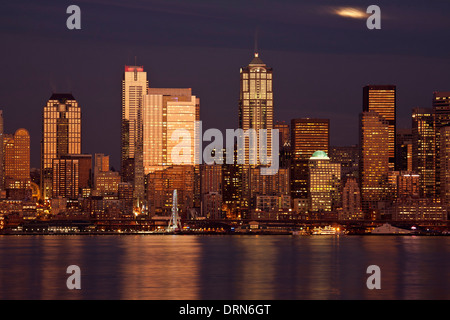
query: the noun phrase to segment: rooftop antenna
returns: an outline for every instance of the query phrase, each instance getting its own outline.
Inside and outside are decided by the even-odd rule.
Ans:
[[[254,47],[254,53],[255,57],[258,57],[258,28],[256,28],[255,32]]]

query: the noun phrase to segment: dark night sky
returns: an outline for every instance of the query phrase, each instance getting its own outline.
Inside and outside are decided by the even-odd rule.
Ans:
[[[5,132],[12,133],[21,126],[30,131],[32,166],[39,167],[42,109],[52,92],[71,92],[79,102],[83,112],[83,153],[110,153],[112,166],[119,168],[121,96],[121,82],[124,64],[133,64],[136,55],[138,64],[145,66],[151,87],[190,87],[201,100],[201,116],[205,130],[211,127],[222,129],[237,127],[237,104],[239,88],[239,68],[250,63],[253,52],[255,30],[258,29],[260,58],[274,69],[275,120],[286,120],[299,117],[323,117],[331,119],[331,144],[336,145],[356,144],[358,139],[358,116],[362,109],[362,87],[367,84],[396,84],[398,91],[398,127],[409,127],[411,110],[415,106],[431,107],[432,91],[450,91],[450,36],[449,1],[324,1],[214,0],[86,1],[34,1],[18,0],[0,4],[0,26],[2,70],[0,80],[0,107],[4,112]],[[350,19],[331,14],[329,7],[350,6],[365,9],[373,3],[381,7],[382,30],[367,30],[366,20]],[[66,25],[66,7],[76,3],[81,9],[81,30],[67,30]]]

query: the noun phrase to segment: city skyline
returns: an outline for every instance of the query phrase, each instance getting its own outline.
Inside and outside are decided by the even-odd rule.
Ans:
[[[199,2],[183,5],[184,13],[168,9],[166,4],[155,1],[145,7],[134,1],[125,5],[125,20],[149,15],[145,21],[151,25],[160,19],[154,12],[162,12],[164,17],[177,18],[170,32],[175,41],[166,41],[163,35],[165,31],[142,43],[134,33],[125,32],[138,29],[139,23],[133,22],[120,33],[112,21],[103,19],[95,20],[105,10],[113,19],[121,14],[120,4],[103,5],[81,2],[83,25],[79,33],[71,33],[65,27],[65,7],[47,1],[45,13],[38,7],[24,1],[18,4],[8,4],[6,11],[16,16],[28,15],[20,27],[8,18],[1,21],[12,31],[4,34],[5,46],[15,48],[20,54],[12,55],[10,50],[1,53],[7,63],[5,71],[15,76],[2,84],[2,106],[6,123],[6,131],[11,132],[20,127],[28,128],[31,138],[32,167],[39,167],[39,125],[34,121],[40,113],[40,107],[53,92],[72,92],[84,108],[83,136],[92,137],[83,145],[84,153],[100,152],[111,155],[111,164],[118,170],[120,166],[120,147],[116,142],[120,135],[120,94],[117,81],[124,65],[137,63],[146,66],[150,83],[155,87],[190,87],[202,100],[202,119],[206,128],[238,128],[237,105],[240,84],[236,79],[240,66],[251,57],[256,28],[258,31],[258,47],[265,63],[273,67],[276,73],[274,123],[300,117],[330,118],[332,145],[349,145],[358,143],[358,116],[361,106],[360,88],[371,83],[393,83],[397,85],[398,101],[397,128],[410,127],[410,116],[412,107],[429,107],[433,91],[446,91],[445,71],[448,65],[442,50],[429,50],[431,43],[439,40],[447,29],[448,20],[439,18],[449,5],[442,3],[427,7],[417,2],[412,6],[404,8],[384,1],[379,2],[383,12],[383,28],[375,33],[365,29],[364,21],[348,19],[322,13],[319,9],[332,2],[316,5],[310,1],[272,4],[273,17],[265,23],[268,11],[261,7],[250,21],[244,22],[243,16],[249,9],[249,3],[240,4],[243,11],[226,9],[221,13],[218,3],[207,8]],[[216,14],[224,18],[213,23],[210,29],[213,35],[221,35],[220,31],[234,18],[238,27],[227,31],[225,36],[211,37],[200,27],[208,23],[207,13]],[[408,19],[419,10],[428,23],[419,27]],[[117,42],[103,34],[94,42],[93,37],[106,27],[113,29]],[[32,28],[34,21],[42,19],[41,13],[47,17],[48,25]],[[293,9],[284,24],[279,13],[286,8]],[[23,43],[36,49],[29,60]],[[21,110],[27,110],[31,119],[20,119]],[[315,32],[317,37],[308,36],[312,26],[321,26]],[[95,126],[98,115],[106,120],[101,127]],[[49,52],[41,48],[49,48],[54,41],[60,44]],[[31,97],[25,97],[19,93],[24,86]],[[60,50],[65,45],[70,45],[75,50]],[[330,32],[337,40],[329,43]],[[175,29],[182,22],[186,29]],[[200,33],[195,38],[193,30]],[[395,41],[401,36],[402,42]]]

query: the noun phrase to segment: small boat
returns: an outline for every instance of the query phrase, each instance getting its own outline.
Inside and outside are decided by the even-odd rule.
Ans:
[[[312,229],[312,235],[337,235],[341,234],[340,228],[336,227],[326,226],[322,228],[320,227],[316,227]]]

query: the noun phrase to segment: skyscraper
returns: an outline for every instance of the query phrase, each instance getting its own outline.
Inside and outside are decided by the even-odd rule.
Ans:
[[[319,150],[328,154],[329,150],[329,119],[317,119],[303,118],[301,119],[293,119],[291,122],[291,193],[292,199],[298,198],[307,199],[309,191],[308,180],[308,166],[309,160],[313,153]]]
[[[441,196],[441,201],[444,208],[449,212],[450,206],[450,126],[443,126],[440,131],[440,158],[441,156],[440,162],[441,176],[440,174]]]
[[[441,150],[440,145],[441,141],[440,136],[440,132],[441,128],[445,126],[450,125],[450,91],[446,92],[437,92],[437,91],[433,93],[433,99],[432,103],[434,116],[435,144],[435,176],[436,196],[439,197],[440,195],[440,185],[441,175],[443,172],[441,169],[441,155],[440,157]]]
[[[413,139],[412,128],[406,129],[397,129],[396,140],[396,163],[397,169],[395,170],[402,171],[412,171],[413,145]]]
[[[59,158],[64,155],[81,153],[81,110],[72,94],[66,93],[53,93],[43,111],[43,121],[41,147],[41,185],[42,195],[44,199],[49,199],[52,195],[52,168],[53,160]]]
[[[273,105],[273,69],[267,66],[261,59],[255,49],[254,57],[248,66],[240,68],[240,84],[239,107],[239,129],[241,129],[246,133],[254,132],[254,143],[251,143],[251,133],[245,140],[243,144],[244,152],[244,157],[239,159],[239,155],[242,150],[238,150],[238,162],[240,162],[242,171],[241,181],[242,199],[241,205],[244,209],[249,207],[251,194],[250,189],[250,171],[252,166],[256,166],[263,163],[259,149],[267,155],[272,155],[272,145],[273,115],[274,106]],[[260,129],[264,129],[267,133],[265,146],[260,144]],[[238,149],[240,148],[238,143]]]
[[[52,186],[52,198],[58,198],[58,197],[74,199],[78,197],[79,183],[79,159],[73,158],[68,158],[64,159],[58,158],[60,159],[53,159],[52,168],[53,173],[52,174],[53,181]]]
[[[160,170],[177,163],[178,159],[172,159],[172,151],[181,142],[172,140],[172,136],[176,130],[183,130],[187,135],[182,137],[190,142],[190,153],[186,162],[182,161],[184,165],[195,165],[194,156],[198,151],[195,143],[196,121],[199,121],[199,109],[200,99],[193,94],[191,88],[148,88],[148,94],[144,96],[143,130],[144,134],[143,143],[143,162],[145,174]]]
[[[4,190],[4,170],[3,149],[4,129],[4,123],[3,114],[3,110],[0,110],[0,156],[0,191]]]
[[[341,167],[340,163],[334,163],[330,162],[330,157],[323,151],[318,150],[309,158],[309,189],[310,211],[313,212],[329,212],[334,209],[338,198],[340,201],[340,193],[339,195],[341,176]]]
[[[123,181],[132,183],[134,187],[134,197],[136,201],[135,205],[139,205],[145,198],[144,189],[143,149],[143,96],[146,94],[148,86],[147,74],[142,66],[125,66],[124,74],[122,82],[122,110],[121,133],[121,173]]]
[[[385,200],[387,195],[388,175],[390,166],[389,161],[390,150],[389,147],[390,138],[389,131],[390,129],[389,122],[377,113],[373,111],[360,113],[360,145],[359,170],[360,184],[362,203],[362,208],[367,218],[375,218],[379,202]]]
[[[274,108],[273,103],[273,70],[269,67],[259,58],[259,54],[255,52],[254,57],[249,65],[240,69],[240,86],[239,109],[239,128],[245,130],[254,129],[256,132],[256,141],[254,148],[250,149],[249,138],[245,142],[245,164],[249,164],[249,156],[251,152],[256,152],[256,164],[260,164],[259,151],[259,129],[267,129],[267,155],[271,154],[272,147],[271,132],[273,128],[273,112]]]
[[[427,198],[435,198],[436,194],[435,177],[436,173],[435,166],[436,156],[435,149],[436,145],[435,140],[434,117],[432,108],[413,108],[412,113],[412,167],[413,171],[419,174],[419,183],[421,196]]]
[[[363,112],[372,111],[376,112],[387,121],[389,129],[389,141],[388,145],[389,153],[389,168],[395,170],[396,150],[395,144],[396,140],[396,85],[368,85],[363,88]]]
[[[356,220],[364,218],[361,208],[361,198],[360,189],[358,185],[357,179],[355,177],[349,176],[346,180],[342,193],[342,210],[339,215],[339,220]]]
[[[105,155],[101,153],[98,153],[94,154],[94,167],[93,174],[94,188],[96,188],[96,179],[98,174],[102,172],[108,172],[109,170],[109,155]]]
[[[16,131],[14,135],[5,135],[4,144],[4,165],[5,189],[20,189],[24,190],[30,188],[30,137],[28,131],[25,129],[21,128]]]

